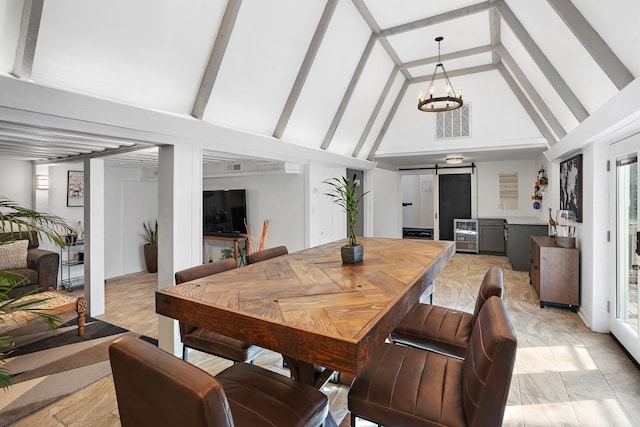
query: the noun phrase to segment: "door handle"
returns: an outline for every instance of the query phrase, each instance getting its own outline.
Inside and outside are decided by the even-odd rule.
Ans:
[[[636,249],[635,252],[637,253],[635,254],[640,256],[640,249],[639,245],[640,239],[640,232],[639,230],[636,234]]]

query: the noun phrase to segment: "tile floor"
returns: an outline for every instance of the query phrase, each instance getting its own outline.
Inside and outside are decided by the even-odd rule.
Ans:
[[[488,267],[496,265],[503,269],[505,281],[505,299],[518,339],[518,351],[503,426],[640,426],[640,372],[609,335],[591,332],[577,314],[565,309],[550,307],[540,308],[537,295],[529,283],[527,272],[513,272],[505,257],[468,254],[456,254],[437,279],[433,303],[472,311],[480,282]],[[20,426],[119,426],[119,420],[111,376],[49,406],[16,424]],[[107,302],[107,313],[99,318],[150,336],[157,336],[157,317],[154,313],[153,298],[155,276],[140,273],[109,281],[106,288]],[[328,383],[324,390],[330,398],[331,412],[339,423],[347,414],[347,387]],[[189,361],[214,374],[225,367],[229,362],[193,351]],[[269,353],[258,358],[257,363],[275,370],[282,370],[279,355]],[[363,420],[358,420],[357,427],[368,427],[374,425]],[[348,426],[346,418],[341,426]]]

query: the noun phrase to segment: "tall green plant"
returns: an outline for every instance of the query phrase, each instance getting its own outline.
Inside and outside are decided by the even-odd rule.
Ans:
[[[349,235],[349,246],[357,246],[356,235],[357,216],[359,212],[359,206],[361,199],[369,192],[365,192],[357,198],[356,193],[357,182],[356,181],[356,173],[351,180],[346,177],[336,178],[329,178],[323,182],[331,186],[332,190],[324,194],[331,199],[331,201],[343,209],[347,216]]]
[[[144,232],[142,235],[144,238],[146,243],[150,245],[158,245],[158,224],[156,219],[154,226],[151,221],[143,222],[143,226]]]
[[[20,238],[27,238],[33,232],[41,239],[46,237],[58,246],[65,247],[64,236],[73,232],[73,228],[62,218],[52,214],[40,212],[25,207],[0,195],[0,232],[12,232]],[[9,292],[27,279],[23,276],[4,270],[0,270],[0,322],[11,321],[11,314],[19,310],[34,312],[47,323],[55,333],[56,327],[62,321],[57,316],[53,316],[33,306],[46,300],[46,298],[28,301],[24,301],[25,297],[36,292],[36,290],[28,292],[16,298],[8,298]],[[5,355],[4,350],[13,346],[8,333],[0,333],[0,360],[3,360]],[[4,366],[0,365],[0,387],[7,389],[11,384],[11,375]],[[11,243],[14,239],[6,238],[0,240],[0,245]]]

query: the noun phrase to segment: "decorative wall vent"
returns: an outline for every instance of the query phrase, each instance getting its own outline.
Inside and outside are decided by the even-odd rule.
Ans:
[[[435,116],[435,139],[447,139],[465,137],[471,137],[470,112],[470,104],[464,104],[463,106],[457,109],[449,111],[437,112]]]

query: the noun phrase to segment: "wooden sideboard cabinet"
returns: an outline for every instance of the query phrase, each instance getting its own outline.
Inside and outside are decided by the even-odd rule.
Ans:
[[[546,236],[530,236],[530,266],[529,271],[530,281],[536,290],[540,298],[540,305],[543,309],[546,303],[559,304],[570,308],[573,312],[577,312],[580,301],[579,268],[579,248],[564,248],[557,245],[554,238]]]

